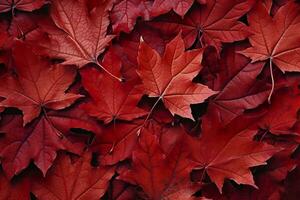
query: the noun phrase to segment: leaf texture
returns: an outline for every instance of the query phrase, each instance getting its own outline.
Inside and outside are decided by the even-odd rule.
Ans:
[[[109,4],[105,2],[97,4],[92,10],[88,10],[85,0],[74,1],[72,0],[54,0],[52,4],[51,16],[55,24],[60,29],[49,29],[49,40],[42,43],[41,44],[49,55],[58,58],[64,59],[63,65],[73,64],[82,67],[89,63],[98,63],[97,58],[105,49],[113,38],[115,36],[107,35],[107,28],[109,24],[108,14]]]

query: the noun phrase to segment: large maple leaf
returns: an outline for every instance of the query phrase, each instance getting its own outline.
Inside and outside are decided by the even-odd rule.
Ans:
[[[193,119],[191,112],[190,104],[200,103],[215,93],[206,86],[198,83],[193,83],[192,79],[198,74],[201,69],[201,64],[203,49],[190,50],[185,52],[184,43],[180,33],[170,42],[166,46],[165,52],[162,57],[153,49],[143,41],[141,41],[138,54],[139,69],[138,71],[143,82],[146,93],[151,97],[158,97],[157,101],[154,105],[152,109],[154,108],[159,100],[163,101],[165,106],[169,109],[172,114],[177,114],[184,117]]]
[[[282,199],[282,194],[284,191],[284,181],[289,172],[291,172],[296,166],[295,161],[291,159],[291,153],[293,153],[296,147],[291,147],[293,148],[288,148],[275,154],[268,162],[268,165],[260,168],[260,171],[256,170],[255,182],[259,189],[254,188],[250,186],[246,186],[237,188],[232,183],[228,182],[224,184],[223,191],[221,195],[213,184],[208,184],[203,187],[203,196],[210,199],[235,200],[250,200],[257,199],[255,200],[276,199]]]
[[[88,114],[102,120],[106,123],[110,122],[117,119],[126,120],[131,120],[143,116],[147,112],[137,106],[137,105],[143,94],[142,88],[135,84],[136,82],[130,82],[126,81],[125,83],[120,82],[109,76],[105,76],[94,68],[88,68],[81,71],[82,82],[85,88],[89,93],[91,97],[91,101],[83,104],[83,108],[87,111]],[[103,61],[103,66],[115,74],[119,74],[121,67],[121,62],[119,58],[111,51],[106,53]]]
[[[33,193],[38,199],[43,200],[53,199],[54,200],[73,200],[78,199],[87,200],[91,199],[92,200],[100,199],[104,194],[109,184],[110,180],[114,174],[114,168],[110,167],[91,167],[91,155],[87,152],[78,160],[73,163],[68,155],[63,155],[59,157],[56,163],[50,171],[45,179],[39,179],[34,181],[33,188]]]
[[[187,149],[185,148],[184,135],[176,142],[171,151],[167,154],[165,154],[159,144],[158,138],[150,131],[145,129],[142,133],[137,147],[133,153],[133,161],[132,168],[128,170],[124,170],[120,175],[119,179],[141,186],[149,198],[154,200],[178,198],[184,200],[190,199],[192,195],[197,189],[189,182],[189,175],[194,163],[187,159],[188,153]]]
[[[67,65],[69,64],[73,64],[81,67],[89,63],[94,63],[99,66],[105,71],[112,76],[115,76],[101,66],[98,61],[98,57],[110,43],[114,36],[112,35],[107,35],[107,30],[109,23],[109,18],[108,11],[111,6],[111,1],[102,1],[96,4],[96,6],[91,10],[89,10],[86,4],[86,0],[80,0],[76,1],[70,0],[53,0],[52,5],[51,16],[55,24],[60,30],[56,29],[51,26],[45,26],[44,28],[48,33],[49,40],[40,41],[38,45],[42,46],[48,56],[64,59],[63,64]]]
[[[270,101],[274,88],[274,81],[272,64],[274,63],[282,72],[291,71],[300,71],[300,59],[298,55],[300,52],[300,37],[296,33],[300,31],[298,24],[300,23],[300,18],[299,14],[300,10],[300,6],[291,1],[278,9],[274,17],[270,16],[267,9],[263,3],[258,2],[253,10],[248,15],[248,19],[251,31],[253,34],[249,36],[249,40],[252,46],[240,53],[251,58],[253,62],[267,60],[269,60],[269,64],[271,75],[272,85],[272,89],[268,99]]]
[[[297,148],[293,147],[294,148],[289,148],[276,154],[272,157],[268,163],[267,169],[262,173],[258,174],[255,178],[256,183],[260,190],[258,190],[251,188],[251,191],[249,188],[245,189],[241,192],[241,191],[235,189],[236,195],[236,199],[242,196],[239,194],[242,193],[244,197],[248,197],[249,200],[254,199],[261,199],[259,200],[268,199],[282,199],[282,193],[284,192],[284,188],[283,188],[286,177],[290,171],[291,172],[297,166],[295,161],[291,157],[291,153]]]
[[[43,109],[47,108],[56,110],[65,108],[71,105],[76,100],[82,96],[77,94],[67,93],[64,93],[72,83],[76,75],[76,71],[73,67],[55,66],[51,67],[48,62],[42,60],[37,56],[33,54],[30,48],[21,43],[17,43],[13,51],[17,74],[16,76],[12,75],[7,75],[0,80],[8,84],[0,84],[0,95],[6,99],[0,102],[0,106],[9,107],[15,107],[23,111],[24,117],[24,125],[31,121],[38,116]]]
[[[6,12],[12,10],[16,9],[24,11],[32,11],[41,7],[45,4],[46,0],[1,0],[0,3],[0,13],[2,12]]]
[[[289,71],[300,71],[300,59],[298,55],[300,52],[300,36],[294,33],[300,32],[300,28],[298,25],[300,22],[300,18],[299,14],[300,10],[300,6],[295,3],[291,1],[285,5],[280,8],[276,13],[274,17],[271,17],[268,12],[266,7],[262,3],[258,2],[255,7],[248,15],[248,20],[250,25],[250,29],[254,33],[248,37],[252,47],[249,48],[242,51],[241,53],[251,58],[253,62],[259,61],[263,61],[268,59],[276,65],[282,72]]]
[[[11,177],[27,167],[32,158],[36,166],[43,172],[44,176],[56,157],[56,150],[66,150],[77,154],[81,152],[83,147],[82,143],[72,138],[72,134],[70,134],[70,128],[79,128],[95,132],[97,135],[101,131],[97,124],[77,109],[74,109],[69,111],[57,113],[58,112],[49,112],[46,116],[42,116],[31,124],[25,127],[22,126],[22,116],[4,116],[0,126],[0,132],[5,134],[0,141],[0,155],[3,168],[8,177]]]
[[[250,10],[253,4],[254,0],[210,0],[204,5],[194,8],[184,17],[183,21],[179,20],[179,22],[171,19],[169,22],[156,22],[152,23],[153,26],[159,28],[165,34],[171,35],[180,30],[182,30],[182,35],[185,42],[187,48],[191,47],[195,42],[198,39],[202,45],[210,45],[216,48],[219,53],[221,49],[222,42],[232,42],[240,40],[246,39],[249,34],[246,25],[238,21],[239,17],[240,18]]]
[[[256,187],[250,169],[252,167],[266,164],[266,160],[270,158],[272,155],[281,150],[281,148],[259,142],[252,141],[256,131],[245,128],[247,123],[244,118],[238,118],[225,128],[218,128],[220,125],[217,120],[203,125],[203,132],[200,139],[192,139],[190,144],[193,160],[199,164],[198,168],[203,169],[203,173],[207,173],[211,180],[215,183],[221,193],[225,179],[231,179],[240,184],[247,184]],[[239,120],[243,120],[243,124],[238,124]],[[250,119],[248,123],[253,122]]]

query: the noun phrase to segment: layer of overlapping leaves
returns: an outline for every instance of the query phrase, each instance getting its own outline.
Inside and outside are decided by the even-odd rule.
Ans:
[[[300,5],[292,0],[79,0],[0,0],[0,200],[24,200],[28,199],[51,200],[92,200],[97,199],[120,200],[148,199],[153,200],[233,199],[246,200],[257,199],[261,200],[298,199],[300,194],[300,157],[298,147],[300,140],[300,122],[297,117],[300,106],[300,36]]]

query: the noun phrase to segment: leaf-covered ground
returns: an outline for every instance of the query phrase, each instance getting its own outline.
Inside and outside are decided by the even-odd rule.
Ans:
[[[300,3],[295,0],[0,0],[0,200],[203,200],[207,199],[222,200],[298,200],[300,193],[300,122],[299,118],[300,100]]]

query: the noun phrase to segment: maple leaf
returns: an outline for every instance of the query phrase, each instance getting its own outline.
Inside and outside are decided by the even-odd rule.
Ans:
[[[72,139],[69,128],[79,128],[94,132],[99,134],[100,128],[77,109],[73,110],[59,113],[53,112],[49,112],[46,116],[42,116],[31,124],[24,128],[22,125],[22,119],[20,115],[14,116],[12,115],[4,116],[0,124],[0,132],[5,133],[0,142],[0,155],[3,168],[8,177],[11,177],[27,167],[31,160],[32,159],[36,165],[43,173],[45,175],[47,171],[56,157],[56,150],[66,150],[70,152],[79,154],[82,149],[82,143]]]
[[[182,31],[182,35],[185,42],[187,48],[191,47],[195,42],[198,39],[202,45],[209,45],[215,47],[220,53],[222,42],[232,42],[246,39],[249,34],[246,25],[238,21],[239,17],[240,18],[250,10],[252,6],[255,1],[251,0],[210,0],[204,5],[202,5],[193,9],[184,17],[183,21],[175,22],[171,20],[166,22],[156,22],[152,23],[153,26],[160,29],[163,33],[168,35],[172,35],[180,30]]]
[[[263,4],[258,2],[253,10],[248,15],[248,19],[250,26],[250,30],[254,33],[248,37],[252,47],[241,51],[242,54],[252,59],[252,62],[268,60],[272,79],[272,85],[274,88],[274,81],[272,69],[272,62],[283,72],[288,71],[300,71],[300,59],[298,55],[300,51],[299,48],[300,36],[294,34],[300,30],[298,25],[300,22],[300,17],[298,14],[300,10],[300,6],[292,2],[290,2],[279,8],[274,17],[270,16],[266,8]],[[273,91],[273,87],[269,97],[269,103]]]
[[[39,115],[42,109],[47,108],[57,110],[65,108],[69,106],[83,95],[74,94],[65,92],[74,79],[77,71],[71,67],[53,66],[52,68],[47,62],[42,60],[31,52],[30,48],[21,43],[17,43],[13,51],[17,74],[16,76],[8,75],[0,80],[8,84],[0,84],[0,95],[6,99],[0,102],[0,106],[9,107],[15,107],[23,111],[24,117],[24,125],[31,121]]]
[[[188,153],[185,148],[184,135],[179,139],[170,153],[167,156],[160,147],[158,139],[151,131],[144,129],[137,147],[133,153],[132,159],[133,163],[131,169],[122,172],[118,178],[125,181],[141,186],[150,199],[156,200],[163,199],[169,199],[178,198],[183,200],[186,199],[190,199],[192,195],[196,190],[189,181],[189,174],[193,166],[193,163],[187,159]]]
[[[138,17],[142,17],[143,19],[148,20],[150,19],[150,11],[152,4],[153,3],[149,0],[118,0],[120,1],[116,2],[112,10],[110,15],[113,26],[113,30],[117,33],[122,31],[128,33],[133,29],[135,24]]]
[[[105,76],[94,68],[88,68],[81,71],[82,82],[85,88],[89,93],[91,97],[91,101],[82,105],[89,115],[96,117],[106,123],[110,122],[117,119],[126,120],[131,120],[143,116],[147,112],[137,107],[137,105],[143,94],[142,88],[135,84],[135,82],[130,82],[126,81],[125,83],[120,82],[109,76]],[[107,54],[106,52],[102,65],[115,74],[119,74],[121,66],[121,62],[117,56],[110,50]]]
[[[246,186],[239,188],[234,187],[234,185],[229,182],[225,183],[223,189],[223,195],[218,192],[216,187],[210,184],[208,187],[204,185],[203,192],[204,196],[210,199],[231,199],[236,200],[240,199],[247,200],[258,199],[256,200],[273,199],[281,199],[282,193],[284,192],[283,183],[284,180],[290,171],[291,172],[296,166],[295,161],[291,159],[291,153],[295,150],[296,147],[288,148],[275,154],[268,162],[268,166],[261,167],[260,171],[256,172],[255,181],[259,189],[259,190],[250,186]],[[228,198],[227,194],[231,194]]]
[[[206,115],[213,118],[217,116],[221,122],[225,125],[235,118],[243,114],[244,111],[248,109],[252,109],[263,103],[267,98],[269,91],[269,87],[262,87],[262,83],[258,83],[257,77],[261,72],[263,68],[264,63],[261,62],[252,64],[248,59],[241,55],[236,52],[240,47],[233,46],[228,48],[224,49],[220,62],[220,72],[215,74],[215,78],[211,80],[207,83],[213,90],[220,91],[213,100],[209,103],[208,110]]]
[[[32,11],[40,8],[47,2],[44,0],[1,0],[0,5],[0,13],[5,12],[12,10],[13,13],[15,9],[16,9],[24,11]]]
[[[144,85],[145,91],[150,97],[159,97],[152,109],[155,107],[159,100],[163,101],[165,106],[169,109],[172,114],[177,114],[183,117],[192,119],[190,104],[194,104],[203,102],[207,98],[216,93],[204,85],[192,82],[192,79],[198,74],[201,69],[201,62],[203,51],[203,49],[198,49],[187,51],[184,48],[184,43],[179,33],[171,42],[166,45],[165,51],[162,57],[153,49],[143,41],[141,41],[138,54],[139,69],[139,73]]]
[[[154,0],[154,2],[151,9],[151,16],[155,16],[154,17],[159,15],[164,14],[172,10],[176,13],[182,17],[186,14],[192,5],[194,1],[195,0]]]
[[[109,24],[109,18],[108,11],[110,3],[102,1],[104,2],[99,3],[90,11],[87,9],[86,0],[80,0],[76,1],[70,0],[53,0],[52,5],[51,16],[55,24],[60,29],[49,28],[49,26],[44,27],[45,31],[49,33],[48,36],[50,40],[43,40],[40,44],[49,56],[64,59],[63,64],[67,65],[72,64],[76,65],[80,68],[89,63],[94,63],[103,69],[105,72],[119,80],[121,78],[116,77],[99,64],[98,57],[106,48],[114,37],[113,35],[107,35],[107,28]]]
[[[32,192],[39,199],[44,200],[48,199],[63,200],[88,199],[98,199],[103,196],[109,184],[110,180],[114,174],[114,168],[110,167],[92,167],[90,163],[91,161],[91,156],[87,151],[83,156],[74,163],[68,155],[63,155],[58,158],[56,163],[50,170],[46,178],[34,181]]]
[[[268,13],[267,8],[260,3],[257,3],[255,7],[248,15],[248,20],[250,25],[250,29],[254,33],[248,37],[251,45],[253,46],[240,52],[243,54],[251,58],[252,62],[261,61],[269,59],[283,72],[288,71],[299,71],[300,66],[299,64],[300,60],[297,55],[299,52],[299,46],[300,36],[294,34],[300,28],[296,25],[300,22],[300,17],[298,14],[300,10],[300,6],[292,2],[289,2],[278,10],[274,17],[271,17]]]
[[[189,147],[191,148],[193,161],[198,162],[198,169],[203,169],[203,173],[207,173],[210,178],[216,185],[221,193],[223,185],[225,179],[231,179],[240,184],[247,184],[256,187],[251,172],[249,168],[252,167],[266,164],[266,162],[272,155],[281,150],[282,148],[258,142],[253,141],[253,138],[257,131],[247,129],[247,123],[243,120],[244,124],[240,125],[236,124],[244,118],[238,118],[225,128],[218,128],[220,125],[217,120],[211,122],[211,124],[206,123],[203,128],[203,132],[200,139],[191,139]],[[214,127],[210,125],[214,123]]]
[[[19,199],[30,200],[30,182],[28,177],[20,177],[12,181],[9,180],[5,175],[1,169],[0,171],[0,183],[1,181],[0,188],[0,199],[11,200],[15,200]]]

